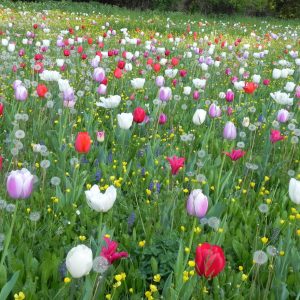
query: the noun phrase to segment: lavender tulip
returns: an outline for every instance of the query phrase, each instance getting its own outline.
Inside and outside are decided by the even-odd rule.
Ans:
[[[223,136],[224,138],[229,140],[233,140],[235,139],[237,135],[237,131],[235,126],[234,123],[233,123],[229,121],[230,122],[227,122],[224,128],[223,132]]]
[[[195,189],[197,190],[193,190],[190,194],[187,201],[187,206],[186,206],[188,214],[196,217],[201,218],[205,216],[208,208],[208,198],[203,194],[201,189]]]
[[[63,91],[63,100],[66,101],[74,101],[75,99],[74,92],[73,88],[69,87]]]
[[[165,80],[163,76],[158,76],[157,75],[156,80],[155,82],[158,87],[162,87],[164,85],[165,81]]]
[[[27,89],[24,86],[20,85],[16,87],[15,92],[15,96],[16,100],[23,101],[25,101],[27,99],[28,95]]]
[[[210,117],[214,118],[222,116],[221,115],[221,111],[220,107],[216,105],[214,103],[210,105],[209,112]]]
[[[16,79],[13,83],[13,88],[15,91],[17,87],[21,85],[22,85],[22,81],[17,79],[17,81]]]
[[[170,88],[168,87],[161,87],[159,91],[159,98],[160,100],[165,102],[171,99],[172,95],[172,92]]]
[[[94,69],[93,78],[94,80],[98,82],[102,82],[105,77],[105,72],[103,68],[98,67]]]
[[[11,171],[7,179],[7,184],[6,182],[7,190],[7,191],[10,197],[16,199],[23,199],[27,198],[31,195],[33,188],[34,178],[32,174],[25,168],[22,168],[24,169],[13,171]]]
[[[101,95],[105,95],[107,90],[107,86],[103,84],[100,84],[97,90],[97,93]]]
[[[284,123],[288,121],[289,116],[289,112],[287,110],[283,109],[282,109],[278,111],[277,116],[277,121],[281,123]]]

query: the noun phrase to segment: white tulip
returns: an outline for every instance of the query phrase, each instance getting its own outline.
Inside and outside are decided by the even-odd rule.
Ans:
[[[187,86],[185,88],[184,86],[183,94],[186,95],[190,95],[191,91],[191,87]]]
[[[193,79],[193,83],[195,87],[195,88],[202,89],[205,87],[206,83],[206,79],[202,79],[197,78]]]
[[[296,85],[294,82],[287,82],[284,88],[287,92],[293,92],[294,89]]]
[[[243,90],[243,89],[245,86],[245,81],[236,81],[238,82],[234,82],[234,87],[238,90]]]
[[[273,68],[272,77],[274,79],[279,79],[281,76],[281,70],[275,68],[274,70]]]
[[[159,63],[161,63],[159,64],[165,66],[167,64],[168,60],[165,58],[161,58]]]
[[[201,109],[197,109],[193,116],[192,120],[195,125],[201,125],[205,121],[207,113],[205,110]]]
[[[70,88],[71,88],[68,80],[66,79],[59,79],[58,82],[60,92],[62,92]]]
[[[290,94],[285,93],[280,91],[276,91],[278,92],[270,93],[270,96],[274,99],[276,103],[284,105],[293,105],[293,98],[289,98]]]
[[[115,95],[113,96],[109,96],[108,98],[102,97],[100,97],[100,101],[102,102],[96,102],[96,106],[100,107],[109,108],[113,108],[117,107],[120,103],[121,101],[121,97],[119,95]]]
[[[8,46],[8,48],[7,48],[9,52],[14,52],[15,50],[15,44],[10,43]]]
[[[93,259],[92,250],[86,246],[82,244],[80,244],[69,251],[66,258],[66,266],[68,271],[69,271],[73,278],[79,278],[86,275],[91,271],[93,264]]]
[[[58,67],[62,67],[64,64],[64,59],[56,59],[56,63]]]
[[[261,76],[256,74],[255,74],[251,77],[253,78],[253,82],[258,84],[260,82],[261,78]]]
[[[61,78],[61,74],[59,72],[55,71],[44,70],[43,72],[39,74],[40,78],[41,79],[45,81],[59,81]]]
[[[128,73],[128,71],[132,71],[132,67],[133,68],[131,63],[126,63],[124,68]]]
[[[145,82],[145,78],[136,78],[131,80],[131,84],[134,89],[142,89],[144,86]]]
[[[93,185],[91,189],[86,191],[85,192],[87,202],[90,208],[91,208],[98,212],[106,212],[112,208],[116,199],[117,195],[117,191],[115,187],[114,186],[110,186],[105,192],[106,193],[101,193],[99,188],[98,185]]]
[[[177,75],[178,69],[168,69],[166,70],[165,71],[165,75],[170,78],[173,78]]]
[[[121,129],[125,129],[125,130],[129,129],[132,125],[133,121],[133,114],[131,113],[122,113],[117,115],[118,124]]]
[[[300,181],[297,180],[293,178],[291,178],[289,184],[289,194],[291,201],[299,205],[300,203]]]

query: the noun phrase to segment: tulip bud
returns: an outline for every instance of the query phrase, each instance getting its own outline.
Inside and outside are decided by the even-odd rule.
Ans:
[[[133,114],[131,113],[120,113],[122,114],[118,114],[117,117],[119,127],[122,129],[128,130],[132,125],[133,119]]]
[[[197,109],[193,116],[192,120],[195,125],[200,125],[205,122],[207,112],[205,110],[201,109]]]
[[[170,88],[168,87],[161,87],[159,91],[159,99],[164,102],[165,102],[171,99],[172,95],[172,92]]]
[[[222,116],[221,115],[221,111],[220,107],[216,105],[214,103],[210,105],[209,112],[210,117],[214,118]]]
[[[235,139],[237,135],[237,131],[235,126],[234,123],[233,123],[229,121],[230,122],[227,122],[224,128],[223,132],[223,136],[224,138],[229,140],[233,140]]]
[[[187,206],[186,206],[188,214],[196,217],[201,218],[205,216],[208,208],[208,198],[203,194],[201,189],[195,189],[197,190],[193,190],[190,194],[187,201]]]
[[[278,122],[283,123],[287,122],[289,117],[289,112],[287,111],[288,110],[283,109],[279,110],[277,114],[277,118],[276,118]]]
[[[79,278],[83,276],[88,274],[91,270],[93,265],[93,257],[91,249],[86,246],[82,244],[71,249],[68,253],[66,259],[66,266],[73,278]]]
[[[289,194],[291,201],[299,205],[300,203],[300,181],[297,180],[293,178],[291,178],[289,184]]]
[[[11,171],[7,179],[7,184],[6,182],[7,190],[7,191],[10,197],[16,199],[23,199],[27,198],[31,195],[33,188],[34,178],[32,174],[25,168],[22,168],[24,169],[13,171]]]
[[[167,121],[167,116],[163,113],[161,113],[159,117],[159,124],[161,124],[161,125],[166,123]]]

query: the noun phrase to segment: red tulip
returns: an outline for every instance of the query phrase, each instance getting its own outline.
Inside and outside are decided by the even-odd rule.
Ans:
[[[115,78],[120,79],[121,78],[123,74],[122,75],[122,70],[118,68],[116,68],[114,72],[114,74]]]
[[[161,67],[162,66],[158,63],[155,63],[153,66],[153,70],[157,73],[160,71]]]
[[[39,97],[43,98],[48,91],[48,89],[45,85],[41,84],[39,84],[36,89],[36,91]]]
[[[232,161],[235,161],[243,157],[246,153],[247,152],[240,150],[242,149],[234,150],[234,149],[230,152],[225,152],[225,156],[226,155],[231,158]]]
[[[118,68],[120,69],[124,69],[125,65],[125,61],[120,60],[117,65]]]
[[[4,104],[0,102],[0,117],[3,115],[4,111]]]
[[[42,54],[35,54],[34,58],[36,61],[40,60],[44,60],[42,59],[44,58]]]
[[[256,83],[252,82],[246,82],[244,88],[245,93],[250,94],[252,94],[257,88],[258,87]]]
[[[89,135],[88,132],[79,132],[77,135],[75,142],[75,150],[80,153],[88,153],[90,149],[91,145],[91,140]]]
[[[145,110],[143,108],[139,107],[135,108],[135,109],[133,113],[133,118],[134,122],[138,123],[142,123],[144,121],[146,114]]]
[[[282,136],[279,130],[275,130],[271,129],[270,140],[273,144],[284,139],[285,137],[286,136]]]
[[[179,59],[175,57],[174,56],[171,60],[171,64],[174,66],[177,66],[179,63]]]
[[[83,47],[80,45],[77,50],[77,51],[80,55],[83,51]]]
[[[3,158],[0,154],[0,170],[2,170],[3,160]]]
[[[169,161],[171,168],[172,175],[176,175],[178,173],[179,169],[183,167],[184,165],[185,158],[181,157],[177,157],[175,154],[171,159],[171,157],[167,157],[168,162]]]
[[[185,77],[187,75],[187,71],[183,69],[181,70],[179,70],[179,74],[181,77]]]
[[[114,261],[115,261],[120,259],[124,257],[124,258],[128,257],[128,253],[123,251],[121,252],[117,252],[118,243],[109,239],[110,238],[104,237],[104,239],[106,243],[106,247],[104,246],[102,247],[100,255],[101,256],[106,258],[111,265]]]
[[[91,37],[87,39],[88,44],[91,45],[93,43],[93,39]]]
[[[68,57],[69,55],[70,57],[70,50],[66,49],[64,51],[64,56]]]
[[[195,262],[196,264],[195,268],[197,273],[201,276],[205,276],[207,278],[212,278],[218,275],[224,268],[226,264],[224,252],[223,252],[222,248],[216,245],[212,245],[208,243],[203,243],[202,245],[197,247],[196,249],[196,253]]]
[[[153,60],[154,59],[150,58],[148,59],[147,60],[147,65],[152,65],[153,64]]]

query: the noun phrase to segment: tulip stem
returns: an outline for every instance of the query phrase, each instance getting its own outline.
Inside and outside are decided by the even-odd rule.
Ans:
[[[220,183],[222,175],[222,173],[225,161],[226,155],[223,155],[223,158],[220,171],[219,174],[217,185],[217,195],[216,199],[219,199],[220,195],[221,190],[220,192],[220,190],[221,186],[220,188]]]
[[[14,226],[16,218],[17,212],[18,202],[16,202],[15,210],[13,215],[11,225],[7,236],[5,245],[1,259],[0,266],[1,267],[3,266],[4,262],[5,259],[7,255],[8,249],[11,239],[12,233]]]
[[[193,241],[195,229],[197,220],[196,216],[193,221],[192,230],[190,237],[189,244],[188,243],[188,248],[191,249]],[[187,265],[189,257],[189,253],[187,253],[187,254],[184,265],[185,266]]]
[[[102,237],[100,236],[102,232],[102,227],[103,217],[103,213],[100,213],[100,217],[98,226],[99,230],[99,241]]]

